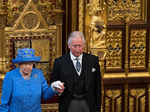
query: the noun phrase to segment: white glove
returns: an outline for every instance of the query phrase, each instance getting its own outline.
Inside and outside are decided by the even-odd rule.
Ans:
[[[64,84],[60,81],[55,81],[51,83],[51,86],[54,91],[56,91],[56,88],[61,89],[62,89],[60,85],[62,85]]]

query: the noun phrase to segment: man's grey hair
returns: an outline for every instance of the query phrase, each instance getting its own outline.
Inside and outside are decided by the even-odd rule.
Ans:
[[[76,31],[72,32],[69,36],[68,41],[68,46],[72,43],[72,39],[77,37],[80,36],[84,44],[85,44],[85,39],[83,33],[78,31]]]

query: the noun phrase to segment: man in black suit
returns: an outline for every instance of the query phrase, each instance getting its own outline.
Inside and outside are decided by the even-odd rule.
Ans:
[[[68,41],[68,46],[71,52],[56,59],[55,60],[54,65],[51,76],[51,83],[59,81],[59,82],[63,83],[65,88],[62,94],[60,95],[59,100],[59,112],[98,112],[100,111],[101,103],[101,78],[99,62],[98,57],[94,56],[95,55],[88,54],[83,52],[85,45],[85,41],[83,33],[76,31],[75,31],[70,34]]]

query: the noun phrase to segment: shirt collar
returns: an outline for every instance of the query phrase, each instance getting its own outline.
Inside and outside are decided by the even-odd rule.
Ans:
[[[77,56],[76,58],[72,53],[73,52],[70,52],[71,60],[76,60]],[[79,57],[78,55],[78,59],[81,60],[82,60],[82,58],[83,54],[82,53]]]

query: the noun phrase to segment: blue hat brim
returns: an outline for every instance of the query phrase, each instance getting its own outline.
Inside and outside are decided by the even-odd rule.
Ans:
[[[39,62],[41,58],[40,56],[35,56],[37,57],[34,57],[30,58],[32,57],[26,58],[16,58],[11,61],[14,63],[18,63],[31,62]]]

